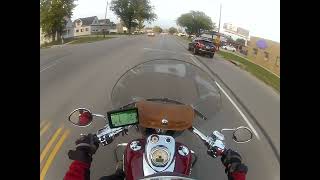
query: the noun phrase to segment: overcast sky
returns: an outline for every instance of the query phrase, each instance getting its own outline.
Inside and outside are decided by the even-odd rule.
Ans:
[[[158,25],[163,28],[168,28],[172,26],[177,26],[175,21],[181,14],[189,12],[191,10],[202,11],[206,14],[211,17],[212,21],[218,25],[219,17],[219,6],[222,2],[222,6],[221,29],[224,22],[229,22],[235,25],[249,30],[251,35],[265,38],[280,42],[280,0],[151,0],[152,5],[155,7],[155,12],[158,16],[158,20],[152,23],[150,26]],[[74,2],[78,5],[74,10],[72,20],[83,17],[96,16],[100,19],[104,18],[105,14],[106,0],[78,0]],[[120,21],[108,7],[107,17],[116,23]]]

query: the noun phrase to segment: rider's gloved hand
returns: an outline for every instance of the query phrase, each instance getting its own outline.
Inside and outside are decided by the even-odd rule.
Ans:
[[[95,154],[95,153],[99,146],[99,141],[96,135],[89,134],[81,137],[75,142],[76,146],[76,150],[70,150],[68,153],[69,159],[81,161],[87,163],[91,163],[92,159],[92,155]]]
[[[225,151],[224,151],[222,155],[221,160],[222,164],[226,167],[225,172],[229,175],[235,172],[240,172],[246,174],[248,170],[247,166],[242,163],[242,159],[239,153],[236,152],[230,149],[229,149]]]

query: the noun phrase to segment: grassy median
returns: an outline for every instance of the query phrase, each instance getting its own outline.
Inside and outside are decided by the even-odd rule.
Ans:
[[[259,79],[271,86],[276,90],[279,92],[280,92],[280,78],[261,67],[249,61],[234,54],[227,52],[221,51],[216,52],[223,57],[225,59],[231,61],[229,60],[235,61],[242,64],[239,66],[251,73]]]
[[[106,36],[105,38],[102,36],[87,36],[85,37],[80,37],[73,40],[70,44],[76,44],[85,43],[89,43],[97,41],[105,40],[110,39],[115,37],[110,37]]]

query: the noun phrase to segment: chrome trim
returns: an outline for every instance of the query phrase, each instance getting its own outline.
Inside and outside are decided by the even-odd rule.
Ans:
[[[150,139],[151,141],[149,142],[154,143],[156,143],[160,140],[159,139],[158,135],[152,135]]]
[[[252,140],[253,138],[253,133],[251,129],[247,127],[243,126],[239,126],[239,127],[231,129],[222,129],[220,130],[222,134],[223,131],[235,131],[233,133],[238,130],[243,128],[248,130],[251,134],[251,139],[248,140],[243,142],[238,142],[233,138],[232,138],[234,142],[239,143],[246,143]]]
[[[91,125],[93,121],[93,119],[91,119],[91,121],[88,125],[84,126],[80,126],[76,124],[73,123],[70,119],[71,115],[75,112],[80,110],[84,110],[87,111],[93,116],[92,112],[88,109],[87,108],[83,108],[79,107],[81,108],[77,108],[72,111],[69,115],[68,118],[68,122],[69,120],[71,124],[72,123],[74,125],[78,127],[85,128],[83,127],[87,127]]]
[[[197,129],[194,127],[193,128],[192,126],[191,131],[200,137],[203,141],[208,142],[208,137],[201,132]]]
[[[163,124],[161,125],[167,125],[168,124],[168,120],[166,119],[162,119],[161,123]]]
[[[149,136],[146,141],[145,150],[143,157],[143,168],[144,174],[145,176],[150,175],[157,172],[172,172],[174,171],[175,163],[174,154],[175,156],[175,140],[173,137],[164,135],[157,135],[159,138],[159,139],[157,143],[151,143],[151,136],[155,135],[156,134],[153,134]],[[163,167],[157,167],[153,165],[151,160],[150,157],[151,150],[152,150],[157,147],[165,147],[169,153],[170,156],[169,157],[168,163]],[[167,137],[168,138],[170,138],[170,142],[166,142]]]
[[[131,150],[136,151],[140,150],[142,146],[141,145],[140,141],[132,141],[130,144],[130,146]]]
[[[182,145],[178,147],[178,153],[182,156],[187,156],[189,154],[189,150],[186,146]]]
[[[218,139],[222,141],[225,140],[224,135],[221,133],[217,131],[214,131],[213,134],[214,136],[218,138]]]
[[[92,116],[99,117],[104,119],[107,120],[106,116],[98,114],[92,114]]]
[[[253,138],[253,133],[251,129],[247,127],[243,126],[239,126],[241,127],[236,128],[234,132],[233,131],[233,135],[234,137],[234,133],[238,130],[244,128],[242,129],[247,129],[250,133],[251,134],[251,138],[249,140],[241,142],[236,141],[233,137],[232,139],[237,143],[246,143],[252,140]]]

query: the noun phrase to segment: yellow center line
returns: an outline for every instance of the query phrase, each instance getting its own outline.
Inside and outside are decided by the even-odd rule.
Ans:
[[[43,120],[40,124],[40,128],[49,121],[44,120],[44,122]]]
[[[48,122],[40,131],[40,136],[41,136],[47,131],[51,124],[51,122]]]
[[[55,141],[62,130],[63,129],[62,127],[56,130],[56,131],[50,140],[41,153],[40,158],[40,163],[42,162],[49,150]]]
[[[68,128],[64,133],[61,138],[55,146],[51,153],[50,153],[48,158],[40,173],[40,180],[44,180],[44,178],[51,164],[57,153],[60,149],[63,143],[70,133],[70,131]]]

